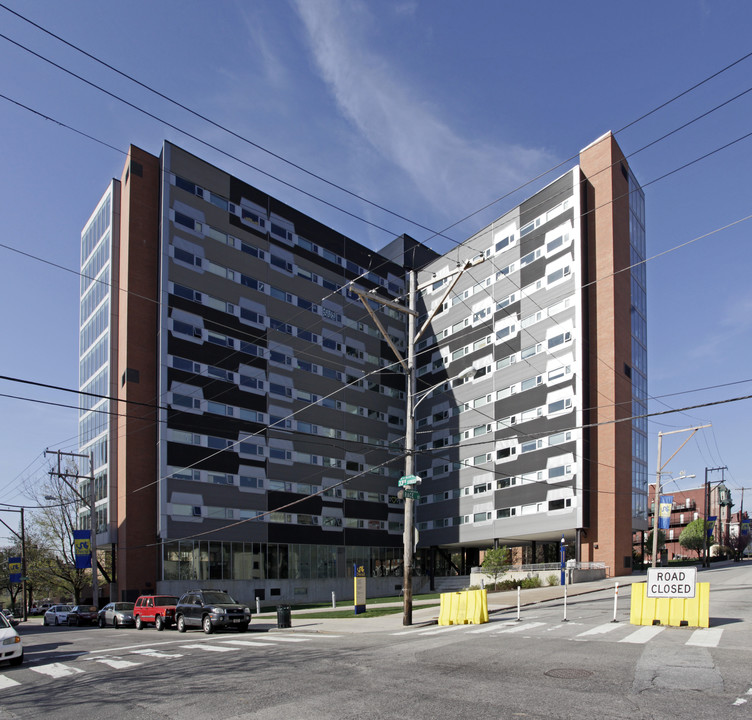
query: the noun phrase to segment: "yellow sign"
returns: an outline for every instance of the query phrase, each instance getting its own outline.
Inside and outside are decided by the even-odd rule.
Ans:
[[[80,555],[86,555],[90,553],[90,539],[86,538],[87,539],[75,539],[74,542],[75,550],[75,554]]]
[[[365,565],[355,564],[354,567],[354,598],[355,614],[360,614],[366,612],[366,570]]]

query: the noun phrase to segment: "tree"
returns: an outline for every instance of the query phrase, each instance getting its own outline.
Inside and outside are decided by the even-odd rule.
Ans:
[[[7,548],[0,549],[0,592],[9,594],[10,600],[10,604],[12,608],[16,608],[17,602],[21,593],[22,587],[21,583],[10,583],[10,574],[9,559],[12,557],[21,557],[20,547],[18,545]]]
[[[745,535],[743,535],[740,529],[735,535],[731,535],[729,539],[730,546],[734,552],[735,560],[738,561],[742,558],[744,552],[752,541],[752,536],[749,532]]]
[[[497,548],[489,549],[485,551],[484,559],[481,566],[485,573],[492,577],[494,586],[496,586],[501,578],[507,571],[511,561],[511,554],[509,549],[505,546]]]
[[[84,590],[91,585],[90,570],[77,569],[73,530],[79,527],[77,523],[77,508],[80,503],[80,499],[71,486],[55,474],[51,474],[51,479],[43,488],[37,499],[40,506],[45,506],[33,515],[34,529],[44,554],[43,560],[34,568],[35,583],[50,589],[50,594],[73,597],[75,604],[79,604]]]
[[[697,552],[698,559],[700,558],[706,541],[704,539],[706,531],[710,524],[706,522],[704,518],[697,518],[688,524],[681,533],[679,537],[679,544],[685,549]]]
[[[645,555],[652,557],[653,547],[653,538],[654,530],[651,530],[648,535],[645,547]],[[658,528],[658,536],[657,534],[658,541],[657,548],[659,553],[665,547],[666,539],[666,535],[664,531]]]
[[[27,529],[26,536],[26,578],[27,599],[30,606],[34,604],[34,597],[46,597],[58,593],[57,586],[51,586],[45,578],[51,574],[46,570],[54,560],[52,556],[45,548],[40,545],[39,539],[34,532]],[[20,557],[22,553],[20,543],[16,542],[13,546],[0,549],[0,591],[6,591],[9,595],[13,606],[20,602],[20,593],[23,586],[19,583],[10,583],[8,560],[11,557]]]

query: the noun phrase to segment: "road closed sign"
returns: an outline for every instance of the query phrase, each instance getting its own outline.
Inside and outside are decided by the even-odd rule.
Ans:
[[[664,568],[647,568],[647,580],[646,597],[651,598],[695,598],[697,570],[694,566],[674,569]]]

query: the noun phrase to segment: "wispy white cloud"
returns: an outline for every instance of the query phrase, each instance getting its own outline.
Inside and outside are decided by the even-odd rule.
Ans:
[[[690,356],[697,359],[713,359],[725,362],[724,355],[719,349],[739,348],[739,340],[747,340],[752,334],[752,294],[742,298],[734,297],[730,298],[727,312],[716,324],[714,330],[701,340],[698,339],[690,352]]]
[[[551,161],[544,150],[464,136],[454,130],[421,90],[401,77],[400,68],[388,57],[380,55],[368,46],[369,31],[377,19],[364,4],[343,3],[338,0],[293,0],[305,28],[315,63],[341,111],[383,158],[393,163],[409,176],[416,190],[424,195],[438,210],[454,217],[478,206],[494,195],[515,186]]]

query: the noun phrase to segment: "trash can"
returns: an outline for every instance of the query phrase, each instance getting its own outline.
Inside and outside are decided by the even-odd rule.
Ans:
[[[288,605],[277,605],[277,627],[281,629],[282,628],[291,628],[291,607]]]

